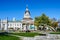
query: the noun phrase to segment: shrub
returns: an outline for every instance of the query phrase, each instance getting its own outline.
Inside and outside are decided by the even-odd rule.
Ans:
[[[60,28],[57,28],[57,31],[60,31]]]

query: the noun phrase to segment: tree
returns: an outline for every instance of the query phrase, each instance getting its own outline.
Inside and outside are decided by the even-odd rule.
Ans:
[[[40,23],[39,22],[39,17],[35,17],[34,25],[37,26],[37,29],[40,29],[38,28]]]
[[[41,16],[35,17],[35,21],[33,22],[35,22],[35,26],[39,27],[41,25],[47,24],[45,25],[51,25],[51,21],[48,16],[47,16],[43,13]]]
[[[51,26],[55,29],[58,25],[58,22],[53,22]]]
[[[56,18],[54,18],[52,19],[51,28],[52,26],[55,30],[56,27],[58,27],[58,23]]]
[[[50,21],[51,22],[48,16],[47,17],[44,13],[40,16],[40,20],[42,21],[39,22],[45,24],[50,25]]]

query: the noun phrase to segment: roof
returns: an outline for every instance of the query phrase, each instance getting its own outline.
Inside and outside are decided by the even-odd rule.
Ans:
[[[19,20],[15,20],[17,21],[7,21],[10,22],[22,22]]]
[[[31,18],[23,18],[23,20],[34,20]]]
[[[27,21],[29,20],[23,20],[23,21],[21,22],[26,24],[26,23],[30,24],[34,24],[34,21],[32,20]]]

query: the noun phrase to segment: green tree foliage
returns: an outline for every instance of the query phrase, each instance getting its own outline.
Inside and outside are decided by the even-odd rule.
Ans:
[[[55,29],[58,25],[58,22],[53,22],[51,26]]]
[[[53,20],[49,19],[50,18],[43,13],[41,16],[35,17],[35,22],[34,20],[35,27],[36,25],[39,30],[39,26],[41,26],[42,24],[43,28],[47,27],[44,25],[47,25],[51,26],[54,30],[57,26],[58,28],[58,22],[57,22]]]
[[[35,17],[35,26],[38,26],[44,24],[42,25],[46,24],[47,25],[51,25],[51,22],[48,16],[47,16],[43,13],[41,16]]]

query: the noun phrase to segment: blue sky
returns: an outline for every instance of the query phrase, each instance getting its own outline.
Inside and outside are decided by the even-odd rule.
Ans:
[[[32,19],[33,18],[36,16],[40,16],[43,12],[44,13],[51,18],[55,18],[54,17],[58,19],[60,19],[60,0],[0,0],[0,19],[5,19],[7,16],[10,20],[11,19],[14,17],[18,20],[24,19],[23,18],[26,7],[27,3],[28,5],[28,7],[30,11]]]

